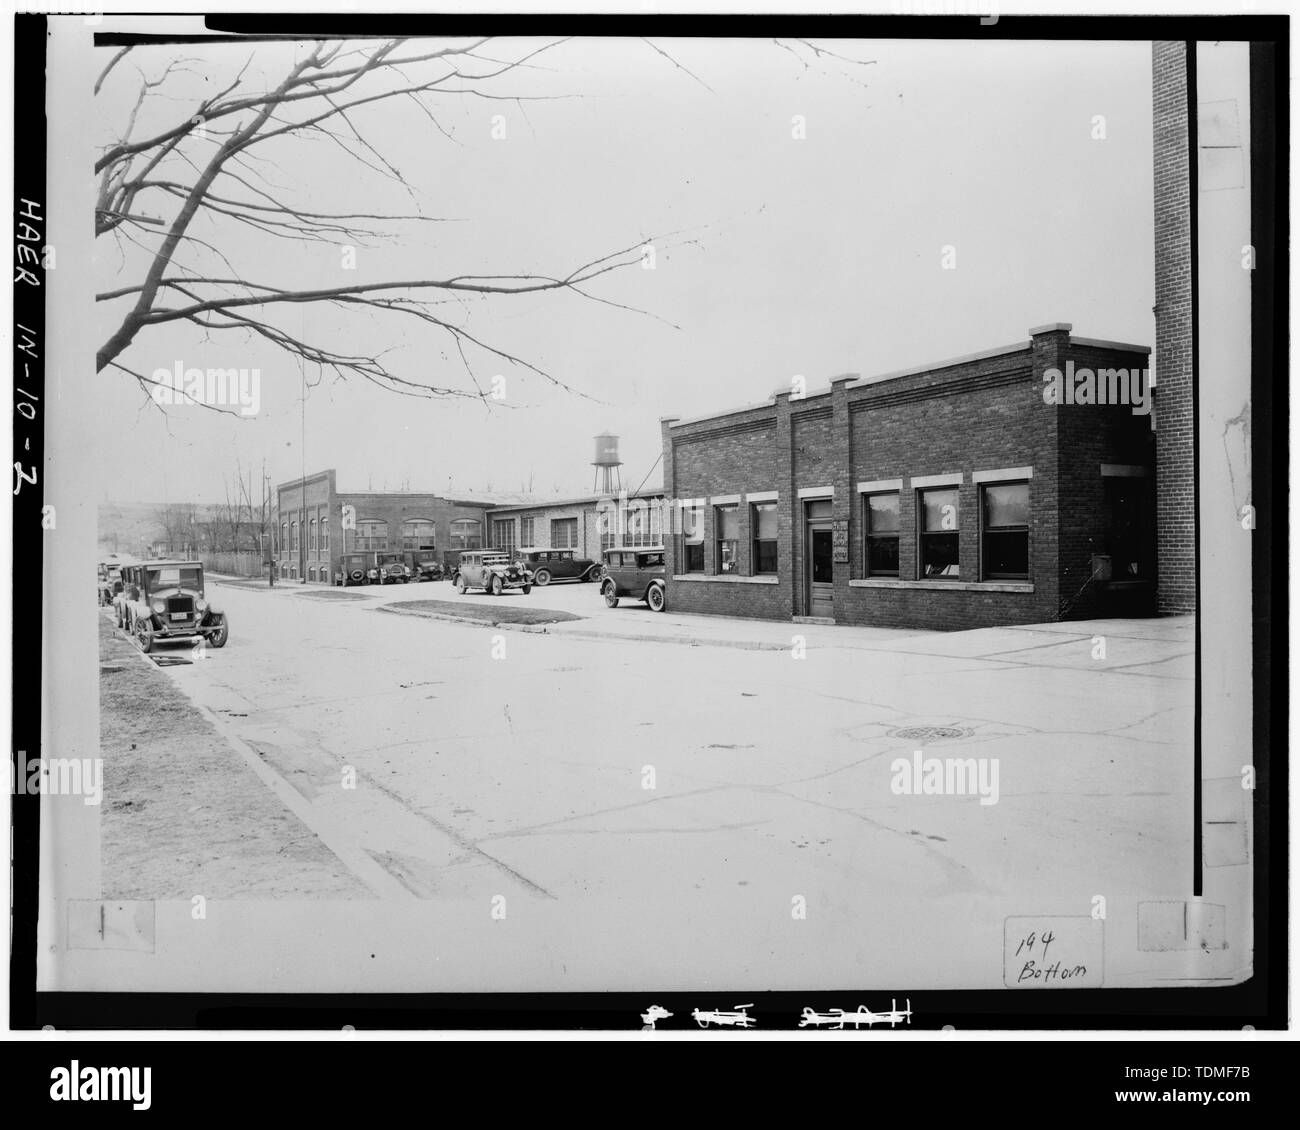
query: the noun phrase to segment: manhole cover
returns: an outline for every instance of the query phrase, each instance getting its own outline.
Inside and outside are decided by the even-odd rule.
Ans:
[[[923,725],[898,729],[891,732],[891,737],[897,738],[909,741],[930,742],[962,738],[970,735],[971,730],[953,726],[933,725]]]

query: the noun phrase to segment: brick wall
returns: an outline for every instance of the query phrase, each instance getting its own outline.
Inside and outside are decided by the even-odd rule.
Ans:
[[[1062,405],[1059,409],[1058,503],[1061,515],[1058,544],[1061,616],[1068,619],[1092,618],[1115,611],[1115,593],[1102,587],[1094,577],[1094,555],[1107,555],[1105,478],[1098,474],[1098,467],[1105,464],[1156,469],[1156,442],[1149,415],[1135,415],[1129,405]],[[1073,361],[1075,368],[1097,371],[1108,368],[1149,369],[1149,354],[1124,353],[1073,344],[1062,346],[1060,362]],[[1154,595],[1154,574],[1135,579],[1153,584],[1151,589],[1131,594],[1124,600],[1133,606],[1126,611],[1145,611]]]
[[[402,522],[419,518],[433,521],[439,556],[452,547],[450,522],[463,517],[479,521],[485,537],[487,507],[430,494],[416,493],[337,492],[333,469],[307,477],[304,490],[302,479],[283,484],[277,490],[279,531],[276,556],[282,577],[331,583],[343,553],[356,551],[356,531],[342,529],[342,505],[349,504],[355,508],[357,520],[374,520],[386,523],[387,549],[395,552],[402,548]],[[292,549],[292,537],[284,538],[284,523],[301,522],[302,551]],[[312,551],[310,535],[312,518],[317,522],[316,550]],[[322,533],[328,528],[328,540]]]
[[[404,521],[421,519],[433,521],[438,556],[442,560],[445,553],[453,549],[451,523],[460,519],[479,521],[484,545],[490,535],[490,507],[451,500],[438,495],[419,493],[384,493],[358,492],[337,494],[332,509],[334,522],[338,531],[337,540],[332,540],[333,569],[337,570],[339,557],[345,551],[341,519],[342,506],[346,504],[355,507],[357,523],[367,520],[386,522],[387,551],[400,551],[402,547],[402,525]],[[348,530],[346,552],[356,552],[357,530]]]
[[[804,614],[805,504],[800,489],[831,487],[833,518],[848,525],[849,562],[833,567],[836,622],[942,630],[1046,621],[1107,611],[1115,598],[1100,586],[1065,605],[1066,588],[1091,576],[1093,554],[1104,550],[1106,519],[1102,463],[1150,468],[1155,460],[1149,418],[1133,414],[1130,405],[1054,405],[1044,400],[1042,374],[1051,367],[1146,368],[1146,353],[1074,342],[1066,325],[1042,328],[1026,345],[943,367],[872,382],[836,377],[830,393],[795,400],[780,392],[769,405],[687,423],[662,421],[666,490],[677,500],[742,495],[740,577],[752,573],[749,492],[778,491],[778,574],[776,582],[715,578],[713,505],[705,505],[705,574],[683,578],[677,539],[670,539],[669,605],[678,611],[784,619]],[[1021,582],[981,580],[981,487],[974,474],[1032,467],[1029,491],[1030,576]],[[918,501],[913,478],[958,473],[960,582],[919,580]],[[899,578],[865,578],[865,518],[858,482],[900,480]]]
[[[667,498],[694,499],[740,494],[740,574],[752,573],[752,512],[742,496],[747,492],[780,491],[778,525],[788,531],[789,486],[788,479],[790,425],[777,428],[777,406],[766,406],[674,430],[669,420],[662,423],[665,440],[665,490]],[[714,507],[706,502],[704,508],[705,572],[687,579],[669,580],[672,610],[771,619],[788,619],[792,613],[789,599],[791,560],[787,534],[779,533],[778,583],[717,580]],[[666,537],[670,578],[682,576],[681,543],[670,527]]]
[[[1196,587],[1193,402],[1191,241],[1186,49],[1183,42],[1154,42],[1152,47],[1153,75],[1156,338],[1155,361],[1158,377],[1157,475],[1160,486],[1157,496],[1158,577],[1159,610],[1168,614],[1194,612]]]
[[[577,542],[576,549],[579,555],[599,561],[599,537],[597,507],[595,500],[577,503],[554,506],[524,508],[506,507],[499,508],[489,515],[489,521],[509,519],[515,521],[515,543],[518,548],[528,543],[539,548],[552,548],[552,520],[576,520]],[[523,523],[524,519],[533,519],[533,537],[530,543],[523,540]]]
[[[334,470],[328,470],[279,486],[277,495],[276,561],[280,576],[289,579],[327,580],[332,573],[330,554],[337,553],[337,517],[331,504],[335,490]],[[300,548],[293,547],[293,525],[298,523]],[[313,521],[315,525],[316,549],[312,549]],[[328,540],[323,534],[329,528]]]

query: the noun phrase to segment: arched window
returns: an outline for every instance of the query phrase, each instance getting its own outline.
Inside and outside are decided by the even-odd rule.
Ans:
[[[328,517],[322,517],[320,524],[320,535],[321,539],[320,550],[320,556],[328,558],[330,554],[330,525]],[[328,577],[322,579],[328,580]]]
[[[387,522],[383,520],[367,519],[358,519],[357,525],[356,549],[360,551],[387,550],[388,546],[387,529]]]
[[[280,544],[279,546],[281,554],[287,554],[289,550],[289,523],[286,521],[282,523],[281,529]]]
[[[401,550],[436,550],[435,523],[431,520],[425,519],[410,519],[403,521],[401,529]]]
[[[481,549],[481,522],[471,519],[458,519],[450,522],[450,533],[453,549]]]
[[[318,552],[317,530],[317,521],[314,517],[310,520],[309,541],[309,550],[314,557]]]
[[[300,549],[300,528],[298,522],[295,520],[291,522],[291,543],[292,549],[296,554]]]

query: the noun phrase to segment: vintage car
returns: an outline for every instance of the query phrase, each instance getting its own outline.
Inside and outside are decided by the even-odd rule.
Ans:
[[[579,557],[574,549],[552,549],[536,547],[526,547],[516,550],[516,559],[533,573],[534,584],[544,586],[555,580],[577,580],[585,582],[594,580],[600,573],[600,566],[590,558]]]
[[[111,605],[115,595],[123,591],[122,566],[114,563],[101,563],[98,568],[98,585],[99,601],[101,605]]]
[[[531,591],[533,580],[532,573],[523,565],[512,560],[510,554],[501,550],[482,551],[462,551],[454,582],[459,593],[463,594],[470,588],[479,588],[498,596],[508,588],[520,588],[525,595]]]
[[[445,574],[444,567],[433,550],[404,550],[403,554],[404,560],[409,572],[409,577],[412,582],[435,581],[442,580]]]
[[[131,599],[129,594],[132,588],[138,584],[135,574],[137,566],[128,565],[121,567],[121,573],[120,587],[114,593],[111,601],[118,627],[125,631],[129,631],[129,608]]]
[[[406,561],[404,552],[381,552],[376,555],[376,561],[372,578],[382,585],[386,584],[407,583],[411,580],[411,569]]]
[[[652,611],[662,612],[666,604],[666,576],[665,553],[663,546],[614,548],[603,551],[603,568],[600,580],[600,590],[608,608],[616,608],[621,597],[645,601]]]
[[[340,564],[341,584],[345,587],[369,583],[378,574],[375,560],[376,554],[372,552],[352,552],[341,555]]]
[[[196,561],[150,561],[134,568],[131,573],[133,582],[127,590],[127,629],[135,638],[142,651],[148,654],[158,641],[204,639],[215,648],[224,647],[228,639],[228,621],[226,615],[211,605],[205,595],[203,564]]]

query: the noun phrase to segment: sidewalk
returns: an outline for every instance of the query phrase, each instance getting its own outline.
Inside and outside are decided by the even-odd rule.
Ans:
[[[344,589],[295,581],[279,581],[272,590],[262,581],[209,574],[214,581],[247,590],[370,603],[374,610],[553,636],[611,642],[647,642],[766,651],[790,650],[801,643],[808,650],[837,649],[993,661],[1003,665],[1125,671],[1165,678],[1191,679],[1195,617],[1067,621],[948,632],[848,625],[827,625],[667,612],[657,614],[635,604],[610,610],[591,598],[590,589],[558,586],[532,592],[531,611],[577,612],[578,619],[552,624],[525,624],[483,617],[482,595],[469,597],[471,606],[462,617],[455,610],[457,595],[445,585],[375,586]],[[436,612],[403,609],[402,604],[432,599],[448,606]],[[1104,651],[1094,640],[1105,640]]]

